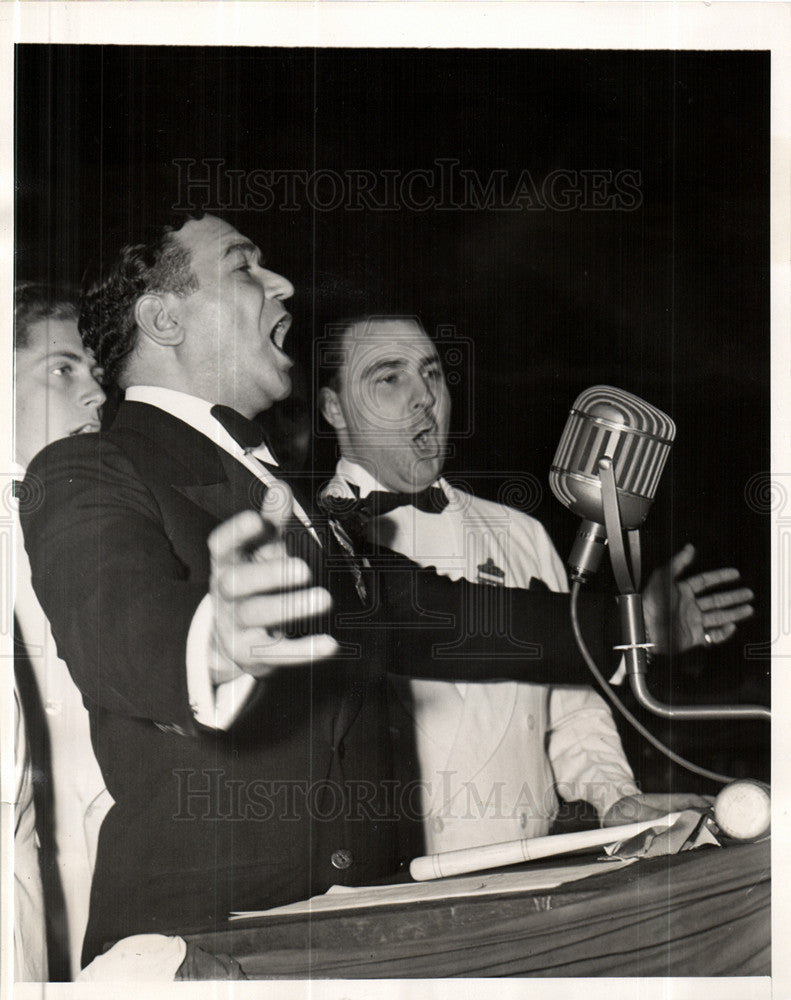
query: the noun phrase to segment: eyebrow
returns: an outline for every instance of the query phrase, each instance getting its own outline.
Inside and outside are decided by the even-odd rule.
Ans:
[[[251,242],[247,240],[238,240],[227,245],[223,254],[223,259],[238,251],[244,253],[250,253],[261,259],[261,251]]]
[[[402,358],[385,358],[371,363],[368,367],[364,369],[361,378],[367,378],[384,370],[403,368],[407,362]],[[441,362],[437,353],[425,356],[419,360],[419,367],[422,369]]]
[[[85,361],[92,364],[94,362],[84,355],[79,355],[69,351],[59,350],[51,353],[47,353],[46,358],[47,363],[64,360],[71,361],[79,364]]]

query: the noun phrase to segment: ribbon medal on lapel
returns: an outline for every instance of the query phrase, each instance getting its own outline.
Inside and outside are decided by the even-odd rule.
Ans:
[[[477,570],[477,583],[490,586],[503,587],[505,575],[504,571],[498,567],[490,556],[485,563],[478,565]]]

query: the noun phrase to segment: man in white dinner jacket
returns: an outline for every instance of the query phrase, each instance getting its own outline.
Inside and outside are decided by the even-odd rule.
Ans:
[[[523,512],[451,487],[442,476],[450,416],[450,400],[437,350],[415,317],[383,316],[358,319],[340,327],[320,394],[321,413],[337,433],[341,456],[333,479],[323,491],[323,497],[344,498],[370,541],[392,549],[447,576],[486,585],[567,591],[564,568],[542,524]],[[413,774],[419,774],[420,802],[426,851],[432,853],[547,834],[562,800],[589,802],[602,818],[616,802],[640,794],[607,704],[591,687],[541,685],[515,681],[467,684],[392,676],[391,680],[393,732],[407,758],[414,746]],[[729,638],[737,620],[749,614],[750,591],[743,589],[730,592],[727,611],[694,594],[701,589],[731,581],[731,571],[721,570],[683,581],[680,607],[693,645]],[[673,559],[669,571],[676,578],[695,556],[689,546]]]

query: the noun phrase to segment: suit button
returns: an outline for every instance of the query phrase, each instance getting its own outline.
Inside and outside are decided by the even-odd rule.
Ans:
[[[530,731],[535,730],[535,720],[532,714],[527,716],[527,726]]]
[[[519,822],[521,829],[525,829],[527,825],[527,815],[524,813],[519,813]]]
[[[354,859],[351,851],[347,849],[338,849],[331,856],[331,863],[334,868],[338,870],[344,870],[349,868],[353,863]]]

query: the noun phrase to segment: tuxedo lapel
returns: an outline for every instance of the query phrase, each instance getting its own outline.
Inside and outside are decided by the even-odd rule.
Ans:
[[[183,484],[175,483],[171,484],[175,490],[220,522],[229,518],[251,504],[244,504],[245,495],[233,491],[227,479],[216,483],[204,484]],[[261,484],[262,489],[266,488]]]
[[[243,464],[227,452],[221,451],[220,460],[225,473],[225,485],[229,499],[235,511],[250,509],[260,511],[269,487]]]
[[[156,407],[143,403],[125,402],[120,408],[110,433],[122,439],[129,435],[142,436],[152,443],[146,451],[147,459],[155,470],[157,480],[166,483],[220,523],[243,509],[260,509],[267,487],[245,466],[187,423]]]
[[[119,409],[110,433],[122,444],[133,439],[136,464],[147,466],[146,482],[159,484],[164,496],[158,498],[170,530],[180,532],[185,509],[183,505],[175,506],[166,494],[178,493],[218,524],[244,509],[260,510],[268,487],[248,467],[183,421],[154,406],[135,402],[125,402]],[[305,560],[311,568],[314,583],[327,586],[325,561],[321,549],[298,517],[292,516],[286,524],[286,542],[289,553]],[[351,667],[344,664],[343,669],[348,672],[345,695],[333,723],[333,742],[337,745],[347,732],[359,713],[364,697],[366,684],[360,677],[361,665],[356,658]],[[336,572],[332,588],[337,607],[360,608],[348,572],[339,578]],[[194,550],[203,556],[207,549],[202,538]],[[273,476],[281,477],[281,471],[267,467]],[[332,670],[329,665],[321,665],[320,670]]]

